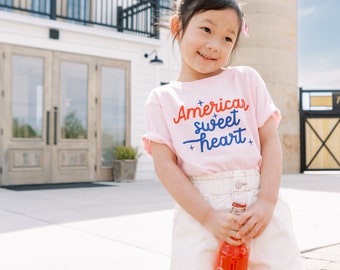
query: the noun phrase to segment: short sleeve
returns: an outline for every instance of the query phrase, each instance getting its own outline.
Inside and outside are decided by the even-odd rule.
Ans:
[[[144,150],[148,155],[152,156],[151,145],[151,141],[159,143],[166,144],[173,152],[173,145],[168,127],[160,104],[153,101],[152,102],[152,98],[149,98],[146,104],[145,109],[145,113],[146,117],[145,121],[146,129],[146,133],[141,137],[142,143]]]
[[[281,115],[280,111],[276,106],[273,101],[262,78],[258,73],[258,72],[254,70],[255,82],[254,81],[255,89],[256,112],[257,125],[260,129],[272,115],[274,119],[277,126],[278,126],[281,120]]]

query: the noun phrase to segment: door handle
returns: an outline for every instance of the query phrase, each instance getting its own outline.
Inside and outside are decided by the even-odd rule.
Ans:
[[[50,143],[50,111],[47,111],[46,114],[46,144],[49,145]]]
[[[56,107],[54,107],[54,145],[57,145],[57,125],[58,127],[57,123],[58,113],[58,108]]]

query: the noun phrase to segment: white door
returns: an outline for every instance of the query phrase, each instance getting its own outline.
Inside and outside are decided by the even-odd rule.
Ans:
[[[47,51],[14,46],[2,46],[5,57],[4,72],[5,76],[2,114],[3,126],[3,172],[2,185],[34,184],[84,181],[95,180],[95,143],[94,139],[95,117],[94,100],[91,95],[94,81],[94,65],[88,57],[55,53]]]
[[[4,66],[4,78],[3,108],[2,112],[3,124],[3,176],[2,185],[24,184],[32,182],[37,183],[44,183],[50,181],[51,163],[51,151],[49,137],[49,130],[47,124],[50,118],[48,113],[51,102],[51,67],[52,59],[51,52],[26,49],[28,48],[3,46]]]
[[[54,61],[54,79],[51,112],[51,154],[52,169],[51,182],[79,182],[95,180],[95,157],[96,153],[95,144],[96,117],[95,112],[95,66],[94,59],[89,57],[55,52],[53,57]]]
[[[0,126],[2,135],[0,143],[2,151],[0,155],[2,162],[2,185],[42,184],[47,183],[82,182],[112,179],[112,168],[113,150],[116,145],[130,144],[130,66],[129,62],[106,59],[94,57],[7,45],[0,45],[0,50],[4,61],[0,64],[3,92],[1,93],[2,101]]]

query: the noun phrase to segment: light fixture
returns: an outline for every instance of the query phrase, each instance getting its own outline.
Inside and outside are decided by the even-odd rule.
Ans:
[[[144,55],[144,57],[147,58],[153,54],[155,54],[155,57],[149,61],[150,64],[155,65],[162,65],[163,63],[163,61],[162,60],[158,58],[157,52],[158,51],[154,49],[151,53],[147,54],[146,52]]]

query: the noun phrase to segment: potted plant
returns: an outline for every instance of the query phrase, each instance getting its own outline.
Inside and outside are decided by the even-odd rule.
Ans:
[[[114,151],[114,155],[116,159],[114,159],[112,164],[113,166],[113,180],[118,182],[125,181],[133,181],[135,180],[135,176],[137,165],[137,161],[139,156],[137,147],[127,146],[120,145],[120,146],[115,147]]]

